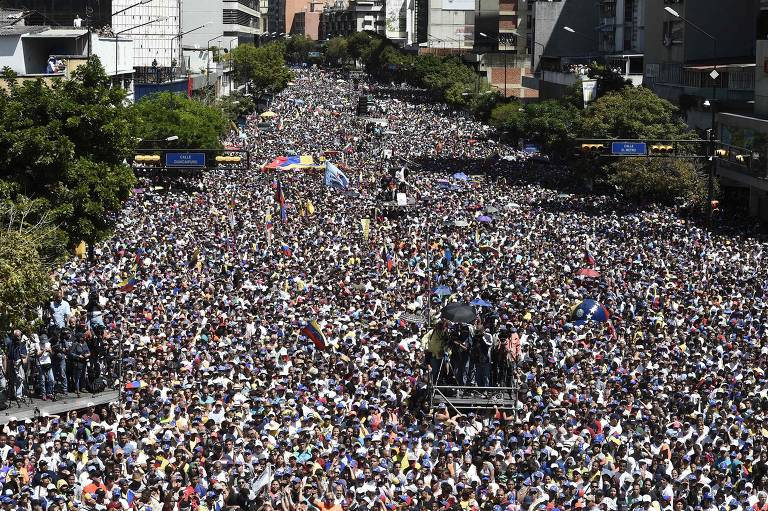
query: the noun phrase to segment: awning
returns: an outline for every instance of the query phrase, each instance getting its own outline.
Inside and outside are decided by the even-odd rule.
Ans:
[[[85,29],[52,29],[42,32],[22,35],[22,38],[77,38],[85,35],[89,32]]]

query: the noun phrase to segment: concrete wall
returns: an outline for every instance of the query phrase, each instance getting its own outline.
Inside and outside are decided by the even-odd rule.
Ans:
[[[429,0],[428,27],[430,46],[441,48],[457,48],[472,47],[476,38],[480,37],[475,30],[475,10],[453,10],[443,9],[444,0]],[[485,4],[494,0],[483,0],[483,9],[489,8]]]
[[[173,58],[171,54],[171,39],[179,34],[181,26],[181,0],[152,0],[151,2],[132,7],[128,10],[115,16],[112,24],[116,31],[121,31],[157,19],[162,20],[140,27],[132,29],[122,35],[134,39],[134,64],[138,67],[149,67],[155,59],[159,67],[169,67]],[[136,0],[113,0],[114,12],[135,4]],[[178,47],[178,42],[174,42],[174,47]],[[206,0],[212,3],[219,0]],[[179,54],[175,51],[177,59]]]
[[[21,43],[21,38],[18,34],[11,36],[0,36],[0,62],[3,67],[7,66],[17,73],[22,74],[26,72],[24,59],[23,46]]]
[[[561,2],[535,2],[534,7],[535,23],[533,40],[544,45],[543,56],[572,56],[595,55],[598,45],[598,37],[595,27],[599,24],[598,11],[593,2],[586,2],[578,0],[565,0]],[[569,26],[579,34],[570,33],[564,30],[562,26]],[[540,58],[537,52],[534,68],[538,69]]]
[[[99,37],[92,34],[92,54],[98,56],[107,74],[110,75],[115,75],[115,38]],[[117,42],[118,58],[118,74],[127,74],[133,72],[134,62],[134,57],[133,40],[129,38],[120,37]]]
[[[218,36],[222,36],[224,32],[223,15],[223,4],[222,0],[183,0],[182,7],[182,33],[210,22],[211,24],[183,36],[183,45],[202,48],[206,47],[207,41]]]
[[[759,0],[742,0],[725,2],[721,0],[697,0],[693,2],[688,1],[680,5],[685,7],[685,17],[695,24],[716,37],[718,42],[718,58],[723,59],[755,55],[756,23]],[[691,27],[686,26],[685,35],[685,61],[708,60],[712,58],[712,40]]]

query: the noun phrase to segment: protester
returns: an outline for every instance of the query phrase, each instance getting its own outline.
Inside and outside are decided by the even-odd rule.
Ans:
[[[501,157],[518,153],[492,140],[488,127],[426,100],[415,90],[375,87],[359,92],[333,72],[307,70],[273,100],[274,130],[259,130],[257,115],[227,143],[244,143],[260,164],[290,153],[320,155],[338,150],[350,181],[350,190],[326,189],[319,171],[217,169],[207,172],[200,183],[177,181],[171,189],[156,190],[147,183],[127,202],[113,237],[95,250],[97,264],[70,260],[57,274],[66,301],[97,289],[107,345],[123,346],[124,394],[119,404],[32,422],[10,420],[0,437],[3,509],[193,509],[314,510],[395,509],[744,511],[765,509],[768,468],[764,419],[768,407],[765,242],[743,229],[717,233],[705,230],[669,209],[628,207],[615,198],[564,193],[540,183],[558,183],[562,173],[555,167],[534,168]],[[443,404],[430,411],[428,381],[448,358],[466,386],[504,383],[517,389],[513,409],[459,412]],[[80,353],[92,308],[80,308],[52,337],[53,365]],[[377,199],[382,180],[405,166],[406,191],[417,203],[395,218]],[[466,330],[439,318],[445,302],[487,302]],[[376,136],[354,115],[358,93],[374,94],[377,118],[385,117],[388,128]],[[520,353],[500,377],[492,347],[516,339]],[[607,318],[587,322],[594,310],[573,307],[590,298],[606,308]],[[405,313],[431,320],[434,328],[421,327]],[[467,344],[463,353],[453,352],[454,336]]]

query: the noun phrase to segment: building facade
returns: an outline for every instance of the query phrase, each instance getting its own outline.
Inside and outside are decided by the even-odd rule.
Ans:
[[[156,67],[167,68],[171,67],[174,59],[174,52],[171,46],[177,43],[172,40],[180,33],[181,25],[181,0],[153,0],[145,4],[134,5],[136,0],[112,0],[112,8],[114,13],[127,9],[112,17],[112,33],[132,38],[134,42],[134,66],[148,68]]]
[[[347,36],[357,32],[371,31],[385,36],[386,31],[385,6],[383,0],[351,0],[347,3],[343,0],[338,0],[333,4],[327,4],[321,14],[319,36],[320,40],[325,40],[339,36]]]
[[[182,47],[192,47],[205,48],[209,45],[228,49],[243,43],[257,43],[266,25],[266,19],[262,17],[260,0],[183,0],[182,7],[182,33],[188,32],[182,37]]]

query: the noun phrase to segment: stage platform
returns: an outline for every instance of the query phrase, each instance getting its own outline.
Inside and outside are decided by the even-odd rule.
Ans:
[[[78,398],[73,394],[66,396],[59,397],[56,401],[45,401],[38,399],[32,399],[29,404],[24,404],[20,407],[14,402],[10,402],[10,406],[7,410],[0,411],[0,425],[6,424],[13,418],[18,420],[31,419],[35,417],[36,409],[41,415],[46,414],[50,416],[57,416],[72,410],[77,410],[86,408],[92,405],[96,406],[119,400],[119,395],[118,391],[115,390],[111,391],[106,391],[95,395],[91,394],[83,394]]]
[[[448,386],[432,386],[431,405],[433,409],[444,403],[452,411],[458,411],[465,412],[469,410],[502,410],[515,411],[517,403],[517,395],[515,387],[470,387]]]

